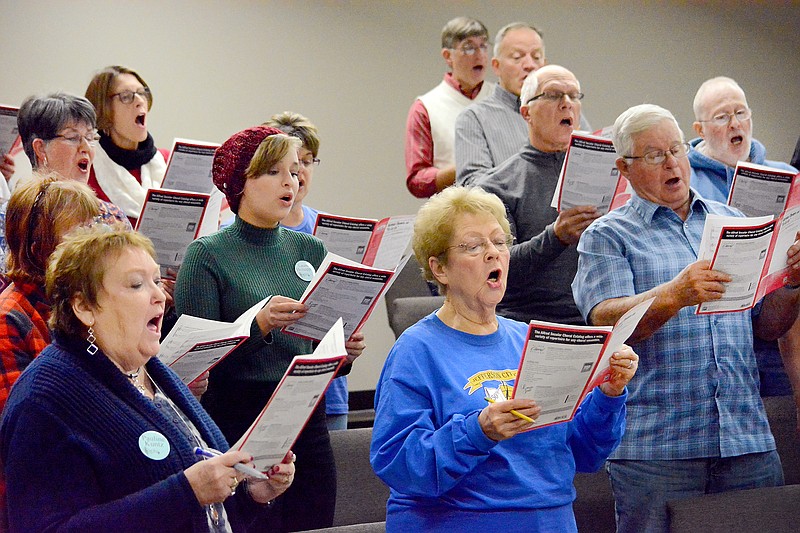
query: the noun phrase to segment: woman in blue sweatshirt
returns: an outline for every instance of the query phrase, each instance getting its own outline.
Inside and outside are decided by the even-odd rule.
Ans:
[[[513,386],[527,331],[527,325],[497,316],[494,309],[505,293],[511,238],[502,201],[478,188],[451,187],[429,200],[417,214],[413,246],[426,278],[437,283],[446,300],[441,308],[404,332],[391,350],[376,389],[376,415],[371,453],[373,470],[392,488],[387,509],[387,531],[479,531],[483,530],[569,532],[577,531],[571,504],[576,495],[572,482],[576,471],[596,471],[621,440],[625,425],[626,385],[635,373],[638,356],[626,346],[611,357],[611,379],[587,395],[572,421],[528,431],[530,423],[516,414],[536,420],[541,410],[534,401],[517,399],[487,404],[484,390],[497,390],[507,398]]]

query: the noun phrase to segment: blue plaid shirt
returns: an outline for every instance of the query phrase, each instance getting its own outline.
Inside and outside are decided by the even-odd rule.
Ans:
[[[759,381],[753,347],[752,318],[759,310],[708,315],[695,315],[696,305],[682,309],[649,338],[632,346],[640,357],[639,369],[629,385],[628,421],[623,441],[611,459],[670,460],[708,457],[726,457],[773,450],[775,446],[759,394]],[[596,305],[605,300],[636,295],[672,280],[688,265],[696,261],[707,213],[741,216],[738,211],[720,203],[703,199],[693,191],[690,212],[685,222],[672,210],[634,195],[627,204],[596,221],[583,234],[578,245],[579,257],[578,271],[572,285],[576,303],[585,319]]]

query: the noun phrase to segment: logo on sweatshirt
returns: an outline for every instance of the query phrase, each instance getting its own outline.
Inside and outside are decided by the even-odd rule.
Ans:
[[[516,379],[517,369],[507,369],[505,370],[486,370],[478,372],[469,377],[466,384],[463,389],[468,390],[468,394],[472,395],[475,391],[483,389],[487,384],[491,384],[494,388],[498,389],[502,392],[506,399],[508,399],[514,386],[507,383]]]

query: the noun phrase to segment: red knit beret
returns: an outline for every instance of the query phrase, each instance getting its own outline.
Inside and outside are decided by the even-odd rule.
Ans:
[[[269,136],[283,133],[275,128],[263,126],[255,126],[236,133],[221,145],[215,152],[212,169],[212,176],[213,182],[218,189],[224,193],[231,209],[234,213],[238,213],[239,203],[246,179],[245,174],[250,162],[261,143]]]

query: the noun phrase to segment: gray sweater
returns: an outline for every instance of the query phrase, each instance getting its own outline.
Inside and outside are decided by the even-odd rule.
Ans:
[[[572,324],[585,324],[573,300],[571,284],[576,272],[578,255],[575,246],[565,246],[557,239],[553,227],[559,212],[550,206],[566,152],[544,153],[528,145],[475,184],[500,197],[505,205],[515,243],[512,247],[507,291],[497,310],[500,315],[526,322],[533,319]]]

